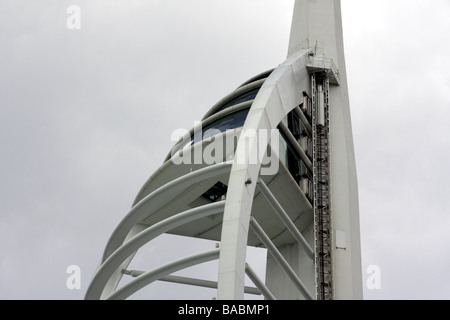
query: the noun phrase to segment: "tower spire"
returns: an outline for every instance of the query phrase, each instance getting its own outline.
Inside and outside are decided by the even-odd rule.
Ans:
[[[343,52],[343,36],[341,12],[341,4],[340,0],[296,0],[295,3],[289,43],[288,56],[292,55],[303,49],[315,48],[317,52],[325,54],[329,58],[333,59],[338,68],[344,68],[345,64]]]

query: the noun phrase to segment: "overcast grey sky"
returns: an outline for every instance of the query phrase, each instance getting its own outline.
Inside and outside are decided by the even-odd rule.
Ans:
[[[0,245],[0,299],[82,299],[110,234],[129,209],[142,184],[160,165],[172,146],[171,133],[176,128],[191,128],[215,102],[252,76],[281,64],[286,56],[294,0],[183,0],[88,0],[0,0]],[[450,268],[450,147],[450,42],[450,1],[444,0],[342,0],[346,57],[359,184],[363,275],[365,282],[367,266],[378,265],[381,269],[381,290],[364,289],[365,299],[450,299],[450,282],[447,273]],[[181,290],[179,286],[156,283],[136,297],[187,299],[209,299],[215,295],[214,290],[193,289]],[[81,290],[67,290],[68,265],[80,265],[82,275]],[[78,5],[81,10],[81,30],[69,30],[66,26],[68,5]],[[180,255],[169,240],[169,247],[157,254],[152,263]],[[162,248],[161,240],[135,259],[136,265]]]

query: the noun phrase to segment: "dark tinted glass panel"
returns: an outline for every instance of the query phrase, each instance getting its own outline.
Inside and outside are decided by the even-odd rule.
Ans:
[[[300,120],[296,113],[293,111],[288,114],[288,127],[291,132],[293,135],[297,140],[300,139],[301,131],[300,124]]]
[[[300,185],[300,181],[302,172],[302,161],[295,150],[295,148],[291,145],[289,141],[284,134],[282,130],[280,130],[281,138],[285,141],[287,146],[286,151],[287,168],[292,176],[296,182]]]
[[[193,144],[208,138],[218,133],[218,131],[223,132],[229,129],[232,129],[242,127],[244,124],[249,111],[249,109],[245,109],[231,114],[223,117],[215,121],[204,128],[202,134],[197,134],[194,138]]]
[[[201,196],[213,202],[217,201],[220,198],[224,195],[226,194],[228,186],[219,181]]]
[[[242,103],[247,101],[254,100],[260,88],[257,88],[250,91],[246,92],[231,100],[222,106],[217,112],[221,111],[232,106]]]

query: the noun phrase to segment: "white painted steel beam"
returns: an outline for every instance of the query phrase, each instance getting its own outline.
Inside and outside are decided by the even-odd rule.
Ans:
[[[104,290],[106,284],[112,275],[120,266],[122,262],[137,251],[141,247],[158,236],[171,230],[177,227],[201,218],[224,212],[223,211],[225,202],[223,201],[218,202],[191,209],[168,218],[148,228],[135,236],[126,242],[107,258],[97,271],[94,276],[86,292],[85,299],[99,299],[105,295]],[[110,292],[106,292],[106,294],[110,294]]]
[[[309,132],[312,132],[312,128],[311,125],[304,114],[299,107],[296,107],[294,110],[295,112],[299,117],[302,122],[306,127]]]
[[[305,152],[301,147],[298,142],[292,134],[288,127],[283,123],[282,122],[279,124],[280,128],[286,136],[291,144],[294,148],[297,153],[305,164],[308,169],[312,172],[313,170],[312,162],[311,161],[307,156]]]
[[[208,288],[217,289],[218,283],[217,281],[211,281],[207,280],[199,279],[184,277],[170,275],[159,279],[159,281],[161,281],[175,283],[188,285]],[[248,294],[257,295],[262,295],[261,291],[258,288],[246,286],[244,288],[244,293]]]
[[[154,191],[136,204],[122,221],[118,225],[110,237],[105,249],[102,261],[103,262],[119,247],[121,246],[130,230],[137,222],[150,212],[157,210],[165,204],[170,202],[174,198],[192,185],[203,180],[217,176],[229,172],[231,167],[232,162],[225,162],[206,167],[187,174],[176,179],[168,183]]]
[[[270,204],[276,213],[296,240],[305,250],[310,258],[314,260],[314,250],[310,246],[299,230],[297,228],[291,219],[287,214],[276,198],[274,197],[272,193],[262,179],[258,179],[258,183],[257,185],[259,189]]]
[[[274,296],[264,283],[257,275],[250,266],[246,263],[245,270],[246,274],[264,296],[267,300],[276,300],[275,296]]]
[[[170,275],[158,279],[158,281],[174,283],[194,286],[215,289],[219,286],[217,281],[213,281],[201,279]],[[247,264],[246,266],[246,272],[249,277],[256,285],[257,282],[259,286],[253,287],[245,286],[244,291],[245,294],[261,295],[262,293],[259,287],[266,289],[265,294],[266,292],[265,298],[270,298],[270,292],[264,284],[250,268]],[[122,272],[127,275],[129,275],[136,278],[144,274],[146,271],[132,270],[123,270]]]
[[[235,90],[226,96],[224,97],[213,106],[205,115],[202,119],[203,120],[207,119],[208,118],[215,113],[216,113],[219,108],[234,98],[244,93],[262,86],[265,81],[265,79],[261,79],[250,83]]]
[[[106,300],[120,300],[125,299],[149,284],[161,278],[181,270],[206,262],[214,260],[218,258],[220,249],[216,249],[209,251],[194,255],[171,262],[153,270],[146,272],[116,291],[106,298]]]
[[[303,283],[295,272],[290,266],[270,239],[254,218],[252,217],[250,220],[250,224],[253,230],[258,237],[263,243],[264,245],[280,266],[287,274],[303,295],[307,300],[313,300],[314,298]]]

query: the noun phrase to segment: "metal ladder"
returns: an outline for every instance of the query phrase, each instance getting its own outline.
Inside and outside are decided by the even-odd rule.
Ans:
[[[314,213],[315,249],[316,282],[317,300],[333,300],[333,294],[332,232],[331,215],[330,176],[329,127],[330,129],[329,107],[329,78],[320,73],[313,73],[311,77],[313,108],[313,158],[314,204],[313,202]]]

